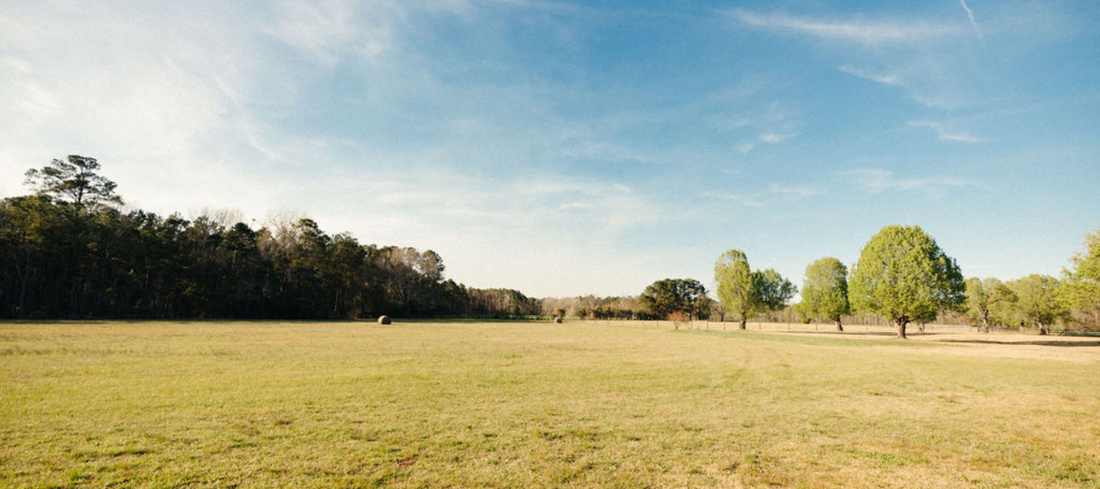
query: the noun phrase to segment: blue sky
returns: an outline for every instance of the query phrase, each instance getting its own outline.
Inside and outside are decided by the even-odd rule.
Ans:
[[[532,296],[633,295],[661,277],[690,277],[712,286],[714,260],[726,249],[742,248],[756,268],[773,267],[800,285],[805,264],[828,255],[852,264],[871,235],[888,224],[920,224],[970,276],[1014,278],[1031,273],[1058,274],[1100,219],[1100,3],[1092,1],[764,2],[566,2],[530,0],[143,2],[3,2],[0,22],[0,196],[23,195],[22,172],[71,153],[97,157],[130,205],[164,214],[235,209],[256,226],[288,216],[312,216],[328,233],[350,232],[363,242],[432,248],[443,256],[448,277],[472,286],[517,288]]]

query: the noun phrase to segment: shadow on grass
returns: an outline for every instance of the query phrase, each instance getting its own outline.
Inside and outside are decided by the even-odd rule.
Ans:
[[[773,331],[763,331],[763,333],[785,334],[794,335],[818,335],[826,337],[837,337],[837,338],[858,336],[865,337],[877,337],[890,338],[898,336],[896,331],[859,331],[847,330],[842,332],[838,331],[786,331],[777,330]],[[929,333],[921,333],[907,332],[908,335],[921,335]]]
[[[945,343],[980,344],[1013,345],[1028,345],[1043,346],[1066,347],[1095,347],[1100,346],[1100,341],[1010,341],[988,340],[959,340],[945,339],[936,341]]]
[[[897,339],[895,332],[843,332],[831,331],[825,332],[732,330],[728,331],[680,330],[680,334],[709,334],[737,338],[756,340],[810,345],[863,347],[884,346],[896,346],[921,348],[936,347],[937,343],[926,341],[909,341]],[[929,333],[913,333],[912,335],[931,334]]]

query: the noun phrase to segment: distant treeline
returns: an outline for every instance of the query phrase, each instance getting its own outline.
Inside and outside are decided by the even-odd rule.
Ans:
[[[919,227],[887,226],[865,246],[850,293],[848,268],[833,257],[822,258],[808,265],[799,304],[788,304],[799,288],[772,269],[752,270],[743,251],[732,249],[721,255],[715,265],[718,301],[695,279],[660,279],[635,297],[584,297],[533,299],[514,289],[476,289],[445,278],[443,260],[436,252],[408,247],[364,245],[348,234],[327,235],[311,218],[277,218],[258,229],[239,221],[233,212],[210,213],[188,220],[176,214],[165,217],[139,210],[123,211],[113,182],[100,175],[96,159],[73,155],[26,174],[34,194],[0,200],[0,318],[147,318],[354,319],[380,316],[413,317],[644,319],[737,321],[743,330],[749,318],[786,321],[830,321],[836,324],[897,323],[903,337],[905,323],[968,322],[987,329],[1016,327],[1100,329],[1100,231],[1086,236],[1085,251],[1075,256],[1061,279],[1037,274],[1004,283],[994,278],[964,280],[956,264]],[[911,264],[913,254],[888,255],[918,244],[930,251],[929,266]],[[921,275],[939,262],[943,277]],[[893,272],[872,269],[885,263],[898,269]]]
[[[242,222],[226,222],[224,216],[201,216],[189,221],[177,215],[164,217],[139,210],[124,212],[117,209],[122,200],[114,193],[114,183],[97,174],[98,164],[93,158],[70,156],[68,161],[54,160],[49,167],[28,172],[28,182],[36,186],[37,194],[0,200],[0,318],[244,318],[345,319],[389,315],[404,317],[475,315],[485,317],[506,317],[539,314],[540,302],[512,289],[474,289],[444,278],[443,260],[437,253],[406,247],[363,245],[348,234],[327,235],[311,219],[298,219],[255,229]]]

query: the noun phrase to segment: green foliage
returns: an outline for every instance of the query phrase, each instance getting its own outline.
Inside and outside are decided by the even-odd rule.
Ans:
[[[891,225],[883,228],[863,248],[859,261],[853,269],[849,285],[851,304],[856,310],[884,315],[897,324],[899,337],[905,338],[905,325],[912,321],[935,319],[938,308],[954,307],[962,303],[965,297],[964,279],[955,261],[944,253],[932,238],[918,226]]]
[[[50,164],[40,169],[31,169],[25,173],[26,183],[33,186],[39,194],[55,196],[66,199],[79,206],[95,207],[101,205],[122,203],[122,198],[115,194],[116,183],[98,174],[100,165],[96,159],[77,155],[69,155],[67,161],[53,159]]]
[[[794,305],[792,309],[798,322],[805,324],[810,324],[815,319],[815,314],[810,305],[804,301],[803,301]]]
[[[1026,277],[1009,282],[1005,284],[1014,294],[1016,298],[1014,309],[1018,319],[1038,328],[1040,334],[1048,334],[1050,326],[1060,319],[1067,319],[1069,311],[1060,297],[1061,282],[1055,278],[1047,275],[1032,274]]]
[[[745,254],[740,250],[732,249],[722,254],[715,264],[715,280],[718,285],[717,293],[720,301],[727,312],[738,315],[743,330],[749,317],[762,312],[773,311],[782,308],[798,290],[795,286],[773,269],[752,271]]]
[[[1094,319],[1100,319],[1100,229],[1085,236],[1085,251],[1079,253],[1070,259],[1074,270],[1064,270],[1065,280],[1061,291],[1062,297],[1069,306],[1083,311],[1092,315]]]
[[[753,281],[759,306],[759,311],[775,311],[783,308],[797,291],[797,287],[773,269],[769,269],[753,272]]]
[[[514,291],[478,291],[444,279],[442,258],[432,250],[364,245],[348,234],[328,235],[311,219],[286,220],[258,230],[226,219],[227,214],[199,216],[190,222],[176,215],[161,217],[141,210],[125,213],[105,204],[122,202],[114,193],[115,184],[96,173],[100,167],[94,159],[74,156],[67,162],[55,161],[52,166],[28,172],[29,182],[37,185],[37,195],[0,199],[0,317],[47,318],[123,317],[132,318],[249,318],[330,319],[367,317],[381,315],[421,316],[462,314],[501,315],[538,314],[539,302]]]
[[[541,307],[539,300],[528,297],[519,291],[512,289],[482,289],[470,288],[465,290],[468,296],[468,310],[464,313],[477,317],[492,317],[503,318],[540,315]]]
[[[1011,320],[1011,309],[1016,300],[1015,294],[999,280],[994,278],[979,279],[973,276],[965,281],[966,291],[965,310],[970,320],[975,323],[980,324],[984,331],[988,332],[990,326],[994,323],[1006,323]]]
[[[561,298],[545,298],[541,300],[541,310],[544,315],[564,317],[572,316],[584,319],[637,319],[647,317],[642,313],[637,297],[597,297],[593,295],[575,297]]]
[[[798,313],[812,317],[825,318],[835,321],[839,327],[841,316],[849,314],[850,310],[848,295],[847,267],[836,258],[828,257],[817,260],[806,267],[804,283],[802,289],[802,300],[799,304]]]
[[[664,279],[655,282],[647,287],[638,299],[638,304],[642,312],[648,316],[659,319],[665,319],[676,313],[682,313],[687,315],[689,320],[693,318],[699,319],[708,317],[710,312],[710,306],[706,298],[706,289],[699,281],[692,279]]]
[[[715,265],[715,281],[717,285],[717,296],[728,313],[739,315],[742,324],[759,308],[753,275],[746,256],[741,250],[731,249],[720,256]]]

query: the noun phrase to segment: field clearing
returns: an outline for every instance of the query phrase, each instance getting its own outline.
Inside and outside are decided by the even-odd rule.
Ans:
[[[65,322],[0,324],[0,487],[571,487],[1100,487],[1100,340],[933,329],[908,341],[891,340],[889,328],[854,326],[842,334],[811,326],[750,325],[750,331],[723,331],[717,322],[674,331],[670,323],[399,322],[388,327],[366,322]]]

